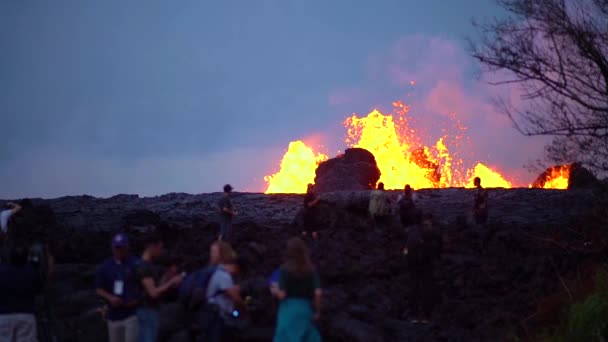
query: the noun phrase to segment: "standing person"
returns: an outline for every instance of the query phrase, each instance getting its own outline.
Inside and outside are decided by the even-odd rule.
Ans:
[[[237,214],[233,207],[230,197],[233,189],[230,184],[225,184],[223,191],[224,191],[222,199],[219,201],[218,205],[220,213],[220,229],[219,240],[227,239],[230,234],[232,229],[232,225],[233,217]]]
[[[487,221],[488,217],[488,205],[487,207],[488,195],[487,191],[482,186],[480,177],[475,177],[474,180],[475,192],[473,208],[473,215],[476,225],[485,225]]]
[[[307,193],[304,199],[304,229],[302,233],[303,236],[307,236],[310,232],[313,239],[317,239],[318,235],[317,231],[313,230],[315,224],[316,212],[316,207],[319,203],[321,199],[315,192],[313,184],[308,184]]]
[[[138,321],[136,316],[136,312],[139,301],[138,300],[137,258],[130,256],[128,249],[129,244],[127,236],[123,234],[116,234],[112,240],[112,250],[113,256],[102,263],[97,269],[95,283],[97,294],[109,303],[109,308],[106,315],[108,327],[109,342],[136,342],[138,337]]]
[[[385,192],[384,183],[380,182],[377,187],[377,190],[372,191],[370,195],[369,210],[370,215],[373,220],[377,228],[385,221],[389,213],[389,204],[388,199]]]
[[[407,246],[403,253],[407,255],[408,264],[408,268],[412,285],[410,297],[410,301],[413,318],[412,323],[416,324],[419,323],[428,324],[431,317],[433,305],[436,298],[438,296],[433,276],[434,272],[435,260],[439,258],[442,247],[442,241],[441,237],[433,227],[433,219],[431,214],[425,214],[422,219],[422,224],[413,226],[407,240]]]
[[[42,292],[43,284],[40,274],[27,264],[28,258],[28,249],[23,246],[15,246],[10,250],[9,265],[0,265],[0,340],[4,341],[37,342],[37,328],[35,314],[35,304],[36,296]]]
[[[177,287],[183,279],[183,275],[179,274],[174,276],[163,283],[161,282],[162,272],[161,268],[153,262],[165,254],[164,244],[160,237],[156,236],[152,236],[146,240],[145,247],[141,260],[138,264],[137,270],[137,274],[142,291],[142,302],[137,311],[137,315],[139,327],[138,342],[155,342],[158,336],[159,324],[159,300],[161,296],[173,288]]]
[[[490,232],[487,231],[488,209],[488,192],[482,186],[480,177],[474,177],[474,184],[476,188],[475,193],[473,207],[473,216],[476,227],[479,231],[481,239],[481,252],[485,253],[490,236]]]
[[[322,294],[319,277],[311,260],[306,246],[300,238],[293,238],[287,243],[286,261],[280,270],[279,279],[279,288],[275,294],[281,302],[279,307],[274,342],[313,342],[322,341],[318,330],[314,325],[314,321],[318,321],[320,317]]]
[[[406,228],[412,225],[419,223],[420,216],[420,212],[416,206],[416,201],[415,194],[413,190],[409,184],[407,184],[404,189],[404,194],[399,198],[398,203],[399,212],[400,220],[404,228]]]
[[[246,311],[245,303],[241,297],[240,292],[240,287],[235,283],[234,278],[240,273],[242,264],[236,253],[233,250],[221,263],[217,268],[209,280],[206,290],[206,298],[208,303],[206,307],[202,326],[207,338],[205,341],[217,342],[226,341],[231,341],[230,337],[232,333],[229,323],[242,312]],[[234,309],[242,310],[240,312]]]

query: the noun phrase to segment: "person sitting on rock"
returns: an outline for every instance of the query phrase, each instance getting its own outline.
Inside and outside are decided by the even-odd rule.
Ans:
[[[287,245],[286,260],[279,272],[278,289],[275,293],[280,302],[274,339],[275,342],[289,341],[308,342],[314,342],[321,341],[321,337],[313,322],[319,320],[321,307],[322,293],[319,276],[311,260],[305,243],[300,238],[292,238]]]
[[[431,317],[434,300],[438,297],[433,277],[435,260],[439,258],[442,247],[442,240],[440,235],[433,227],[433,219],[432,215],[427,213],[422,218],[422,224],[412,226],[412,228],[408,236],[406,247],[403,252],[407,256],[408,268],[410,275],[411,288],[410,299],[411,311],[413,318],[412,323],[416,324],[419,323],[428,324]]]
[[[398,208],[399,212],[400,220],[404,228],[406,228],[412,225],[419,223],[420,216],[420,212],[416,206],[416,199],[415,194],[413,190],[409,184],[407,184],[404,189],[404,194],[399,197],[398,202]]]
[[[0,265],[0,340],[5,341],[14,341],[33,342],[37,341],[37,327],[35,315],[35,306],[36,296],[42,292],[43,286],[43,282],[38,272],[28,265],[28,249],[24,246],[19,245],[11,248],[8,265]]]
[[[304,199],[304,219],[303,217],[304,229],[301,235],[306,236],[310,233],[313,239],[318,239],[318,234],[316,230],[314,230],[316,214],[316,207],[319,203],[321,199],[314,191],[314,184],[308,184],[307,193]]]
[[[139,297],[137,273],[137,266],[138,262],[137,258],[130,256],[128,250],[129,243],[126,235],[122,234],[116,234],[112,240],[112,250],[113,256],[105,261],[97,268],[95,280],[96,294],[109,303],[109,307],[106,313],[106,318],[108,326],[109,342],[136,342],[138,337],[138,320],[136,316],[136,312],[139,301]]]
[[[390,204],[385,192],[384,183],[380,182],[377,187],[377,190],[372,191],[370,195],[369,210],[370,216],[374,221],[377,228],[378,228],[380,224],[384,222],[389,214]]]
[[[161,257],[165,253],[163,241],[157,236],[150,236],[145,243],[145,248],[137,268],[137,275],[139,279],[141,291],[143,296],[141,305],[137,311],[137,315],[139,326],[139,342],[156,342],[159,328],[159,298],[173,288],[177,288],[183,279],[183,274],[175,275],[170,279],[161,284],[162,270],[159,266],[154,264],[155,260]]]
[[[232,225],[233,217],[237,215],[236,211],[234,211],[230,196],[233,189],[230,184],[226,184],[223,189],[224,193],[222,199],[219,201],[218,206],[220,213],[220,229],[219,240],[227,239],[230,234],[232,229]]]

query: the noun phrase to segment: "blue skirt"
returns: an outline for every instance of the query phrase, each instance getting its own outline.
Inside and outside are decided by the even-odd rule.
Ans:
[[[293,298],[287,298],[281,302],[278,312],[277,325],[273,342],[321,342],[322,340],[319,332],[313,323],[314,314],[310,300]]]

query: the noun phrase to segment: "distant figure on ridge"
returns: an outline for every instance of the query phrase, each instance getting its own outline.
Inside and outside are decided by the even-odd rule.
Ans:
[[[407,184],[404,189],[404,194],[399,197],[398,202],[398,207],[400,219],[403,226],[405,228],[418,223],[420,219],[420,212],[416,205],[416,196],[413,190],[409,184]]]
[[[424,214],[422,220],[422,224],[414,225],[409,233],[404,254],[407,255],[408,269],[410,273],[411,290],[410,297],[411,312],[413,317],[412,323],[417,324],[417,323],[428,324],[432,314],[432,310],[435,299],[439,297],[437,286],[434,281],[434,268],[435,260],[439,258],[442,247],[442,239],[438,232],[433,228],[433,218],[431,214]]]
[[[389,213],[390,206],[385,192],[384,183],[380,182],[377,187],[377,190],[372,191],[370,195],[369,208],[369,212],[371,217],[374,221],[376,228],[379,228],[380,224],[386,221],[386,219]]]
[[[220,229],[219,240],[223,240],[228,239],[232,229],[232,224],[233,218],[237,213],[233,210],[233,205],[230,199],[230,196],[233,189],[230,184],[226,184],[223,189],[224,191],[223,198],[219,201],[218,205],[220,213]]]
[[[314,191],[315,189],[313,184],[308,184],[307,193],[304,199],[304,229],[301,234],[306,237],[310,232],[313,239],[318,239],[318,234],[316,230],[314,230],[316,214],[317,211],[316,208],[321,199]]]
[[[487,204],[488,196],[487,190],[483,189],[480,177],[474,177],[474,185],[476,189],[474,200],[473,211],[473,215],[476,225],[485,225],[487,221],[488,217],[488,208]]]
[[[280,301],[274,338],[274,342],[294,341],[301,342],[321,342],[321,337],[318,330],[314,325],[314,321],[319,321],[320,315],[322,293],[319,276],[310,258],[308,250],[304,242],[298,238],[293,238],[287,243],[286,260],[278,274],[278,288],[273,292]]]

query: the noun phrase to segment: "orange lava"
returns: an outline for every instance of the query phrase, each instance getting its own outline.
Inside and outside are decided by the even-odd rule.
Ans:
[[[282,159],[280,171],[272,175],[263,178],[267,182],[268,187],[265,193],[302,193],[306,192],[307,184],[314,183],[315,173],[318,163],[328,159],[327,156],[321,153],[316,154],[311,147],[307,146],[303,141],[298,140],[290,143],[288,149]]]
[[[568,187],[571,168],[571,165],[562,165],[558,166],[555,166],[545,171],[545,173],[539,177],[534,184],[529,187],[535,187],[547,189],[567,189]]]
[[[473,170],[470,177],[469,181],[466,186],[468,188],[474,188],[474,177],[480,177],[482,181],[482,185],[485,187],[494,187],[511,188],[512,184],[504,178],[501,174],[497,172],[492,170],[486,166],[480,163],[478,163]]]
[[[424,146],[421,142],[421,135],[409,126],[409,107],[398,100],[393,103],[395,110],[393,114],[386,115],[375,109],[365,117],[360,117],[355,114],[345,120],[344,125],[347,131],[345,142],[350,147],[364,148],[374,155],[381,174],[379,182],[384,182],[386,189],[403,189],[405,184],[410,184],[414,189],[426,188],[473,187],[473,177],[480,177],[485,188],[499,187],[511,189],[512,183],[505,176],[479,162],[471,169],[465,168],[457,153],[452,153],[450,149],[457,150],[466,130],[464,126],[451,115],[456,131],[448,133],[444,128],[444,135],[438,139],[433,146]],[[265,177],[268,187],[265,193],[305,193],[307,183],[313,183],[317,164],[327,159],[327,155],[317,154],[300,140],[291,143],[281,163],[280,171],[274,175]],[[568,174],[562,174],[562,179],[555,177],[544,187],[556,188],[567,187]]]

